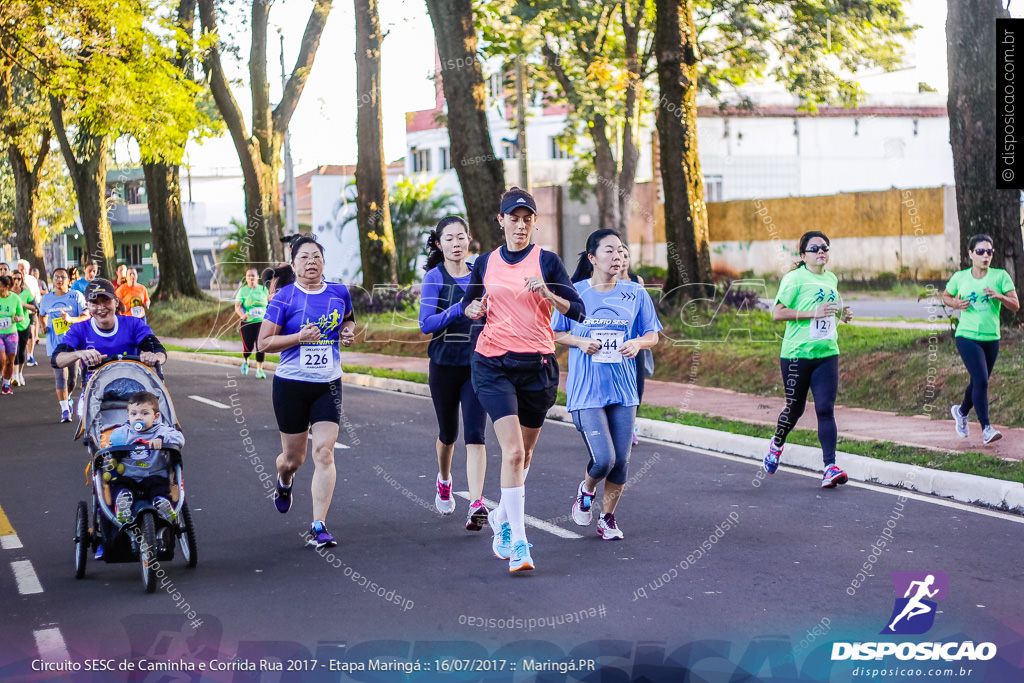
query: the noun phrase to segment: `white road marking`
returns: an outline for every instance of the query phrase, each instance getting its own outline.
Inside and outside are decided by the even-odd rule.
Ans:
[[[18,589],[20,594],[25,595],[39,593],[43,592],[43,588],[29,560],[19,560],[11,563],[12,568]]]
[[[574,532],[564,529],[548,522],[529,515],[525,515],[525,525],[547,532],[562,538],[571,539],[579,539],[584,537]],[[492,510],[497,507],[497,502],[484,498],[482,500],[487,507]],[[468,501],[470,498],[468,491],[460,491],[455,494]]]
[[[11,535],[0,536],[0,549],[6,550],[19,549],[24,547],[16,533]]]
[[[339,442],[335,442],[335,449],[347,449],[350,447],[349,446],[339,443]],[[308,440],[312,441],[312,435],[308,435]]]
[[[843,486],[866,489],[898,497],[905,497],[911,499],[1017,523],[1024,524],[1024,516],[1008,513],[935,497],[930,495],[914,492],[907,489],[890,487],[851,480]],[[691,451],[721,459],[749,465],[756,465],[757,461],[750,458],[712,451],[690,446],[649,438],[650,442],[659,444],[679,450]],[[821,475],[815,472],[789,467],[781,463],[779,470],[819,480]]]
[[[33,633],[36,643],[40,659],[46,662],[51,662],[68,661],[70,658],[65,641],[59,629],[55,626],[49,628],[34,630]]]
[[[224,409],[230,409],[230,406],[201,396],[195,395],[188,395],[188,398],[204,404],[209,405],[213,407]]]

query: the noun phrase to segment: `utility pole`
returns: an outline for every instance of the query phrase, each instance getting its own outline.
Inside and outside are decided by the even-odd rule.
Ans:
[[[519,186],[523,189],[529,191],[529,174],[526,132],[526,84],[525,67],[523,61],[523,56],[520,52],[516,57],[517,123],[517,141],[519,176]]]
[[[298,233],[296,197],[296,184],[290,146],[290,131],[286,129],[284,135],[285,204],[285,235],[292,235]],[[280,43],[280,52],[282,96],[286,85],[286,76],[284,54],[284,41],[282,29],[278,28]]]

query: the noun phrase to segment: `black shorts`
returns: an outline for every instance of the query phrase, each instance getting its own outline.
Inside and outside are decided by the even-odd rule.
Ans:
[[[340,378],[329,382],[311,382],[285,379],[275,375],[273,381],[272,397],[274,410],[280,432],[287,434],[297,434],[306,432],[310,426],[318,422],[332,422],[339,425],[342,408],[342,390]]]
[[[548,410],[554,405],[557,395],[559,371],[554,354],[526,353],[509,352],[502,356],[488,357],[474,352],[472,362],[472,384],[479,400],[493,422],[510,415],[518,415],[521,426],[529,428],[538,428],[542,426]]]

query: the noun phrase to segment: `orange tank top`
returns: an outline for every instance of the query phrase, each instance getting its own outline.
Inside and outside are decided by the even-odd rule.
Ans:
[[[538,294],[530,291],[524,286],[524,278],[542,276],[541,259],[541,248],[535,245],[528,255],[517,264],[509,264],[501,256],[499,247],[488,257],[483,283],[488,297],[486,322],[474,349],[483,356],[494,357],[510,352],[551,354],[555,352],[551,322],[552,304]]]

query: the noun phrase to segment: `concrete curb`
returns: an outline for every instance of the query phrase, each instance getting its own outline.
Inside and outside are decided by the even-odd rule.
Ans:
[[[913,465],[878,460],[863,456],[839,452],[836,459],[852,480],[906,489],[911,491],[1024,515],[1024,484],[974,475],[934,470]],[[643,418],[636,418],[639,436],[750,459],[760,467],[766,448],[764,439]],[[343,383],[370,388],[429,397],[429,387],[422,383],[351,373],[342,376]],[[820,449],[791,444],[785,447],[783,465],[818,472],[823,470]],[[199,356],[208,361],[226,365],[241,366],[241,358],[171,351],[168,357],[192,360]],[[573,423],[565,406],[555,406],[548,412],[548,418]],[[276,369],[276,364],[266,362],[265,369]]]

